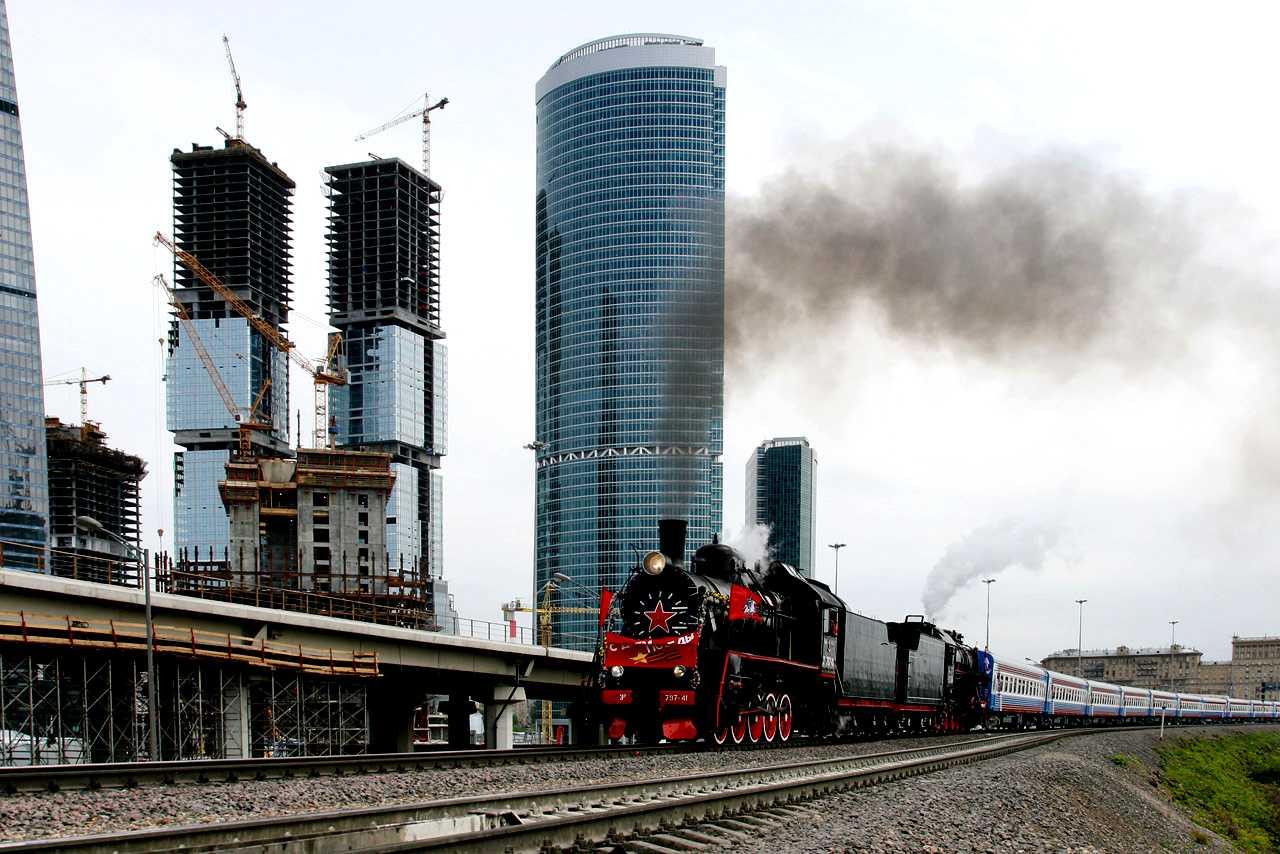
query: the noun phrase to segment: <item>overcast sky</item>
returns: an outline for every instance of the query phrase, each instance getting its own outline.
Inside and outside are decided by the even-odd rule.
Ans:
[[[246,136],[295,179],[293,339],[312,356],[322,353],[325,311],[323,166],[379,154],[418,162],[418,125],[411,123],[360,144],[353,137],[393,116],[425,89],[451,102],[434,123],[433,176],[443,184],[443,323],[450,348],[450,451],[445,463],[446,572],[463,616],[498,620],[500,601],[529,593],[532,568],[532,458],[521,446],[533,438],[533,321],[534,83],[558,55],[593,38],[628,32],[671,32],[704,38],[728,70],[727,178],[731,211],[767,209],[786,186],[837,178],[846,157],[876,140],[938,158],[966,182],[1049,152],[1116,178],[1161,212],[1176,208],[1190,234],[1166,240],[1174,257],[1194,243],[1196,263],[1176,266],[1180,302],[1212,301],[1204,321],[1148,341],[1135,327],[1116,330],[1111,343],[1156,354],[1136,368],[1131,360],[991,358],[948,340],[907,333],[870,302],[836,317],[818,334],[732,369],[726,391],[725,527],[741,526],[745,458],[763,437],[807,434],[819,456],[818,541],[843,541],[840,592],[856,609],[886,619],[921,610],[926,577],[950,551],[954,567],[989,553],[970,534],[1044,531],[1042,560],[998,572],[992,591],[992,648],[1015,659],[1076,645],[1076,599],[1085,597],[1084,646],[1168,644],[1170,619],[1179,619],[1178,639],[1217,659],[1229,655],[1231,634],[1279,634],[1275,594],[1274,405],[1279,391],[1268,323],[1212,322],[1208,316],[1250,314],[1241,295],[1272,292],[1280,142],[1274,105],[1276,11],[1268,5],[1175,6],[1170,4],[640,3],[221,2],[197,4],[8,0],[30,190],[46,376],[87,368],[114,378],[90,391],[90,411],[117,445],[150,461],[143,487],[148,545],[171,546],[172,445],[164,424],[160,344],[167,316],[150,278],[172,262],[149,238],[171,224],[170,150],[221,142],[213,127],[234,128],[233,96],[219,37],[230,33],[247,100]],[[983,585],[961,584],[942,618],[982,643]],[[1155,264],[1140,315],[1160,315],[1168,265]],[[47,390],[48,412],[78,421],[76,390],[69,386]],[[295,373],[291,403],[310,435],[311,384]],[[831,550],[824,548],[818,577],[831,580]]]

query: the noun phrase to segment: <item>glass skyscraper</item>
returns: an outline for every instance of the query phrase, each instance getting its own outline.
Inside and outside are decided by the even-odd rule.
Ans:
[[[769,545],[771,557],[792,566],[807,577],[813,577],[816,554],[816,458],[806,437],[768,439],[755,449],[748,461],[746,469],[746,521],[748,525],[762,524],[770,527]]]
[[[708,542],[721,528],[723,385],[725,71],[701,40],[674,35],[634,34],[601,39],[578,47],[557,59],[537,84],[536,291],[536,566],[534,597],[541,604],[551,577],[561,572],[574,582],[556,584],[555,605],[591,609],[601,588],[618,589],[636,563],[636,552],[656,547],[658,518],[688,519],[690,550]],[[597,636],[594,614],[557,613],[552,638],[559,645],[586,649]]]
[[[47,570],[45,558],[48,517],[48,490],[42,371],[35,280],[27,188],[13,63],[5,1],[0,0],[0,540],[9,541],[3,547],[2,567]]]

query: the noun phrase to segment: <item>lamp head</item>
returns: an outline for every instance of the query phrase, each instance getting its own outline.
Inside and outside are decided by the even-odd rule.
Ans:
[[[76,517],[75,525],[82,530],[90,532],[98,532],[102,531],[104,527],[101,522],[92,517],[83,515]]]

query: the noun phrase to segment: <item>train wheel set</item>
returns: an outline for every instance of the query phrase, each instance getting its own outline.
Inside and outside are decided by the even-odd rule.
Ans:
[[[779,696],[769,693],[758,701],[757,708],[739,715],[734,724],[716,729],[711,737],[717,745],[749,743],[756,744],[786,743],[790,741],[794,724],[792,700],[789,694],[784,693]]]

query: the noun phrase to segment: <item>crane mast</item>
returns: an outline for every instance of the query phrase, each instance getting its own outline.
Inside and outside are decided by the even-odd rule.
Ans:
[[[235,104],[236,114],[236,139],[244,140],[244,112],[247,106],[242,94],[241,80],[234,62],[229,38],[225,33],[222,38],[226,57],[236,92],[236,100]]]

